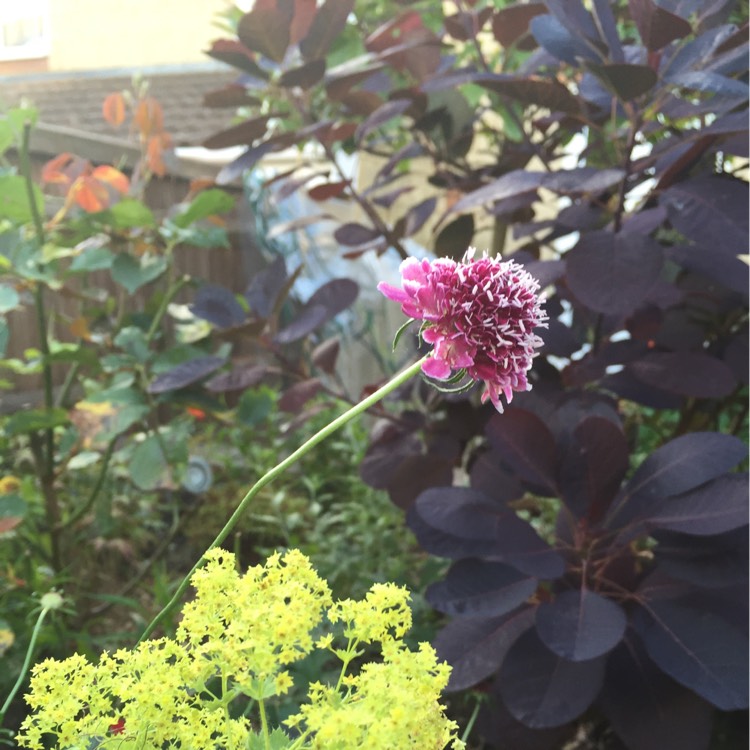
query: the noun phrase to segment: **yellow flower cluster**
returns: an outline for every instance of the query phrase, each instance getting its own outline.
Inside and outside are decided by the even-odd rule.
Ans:
[[[364,747],[374,750],[441,750],[449,744],[457,750],[464,746],[455,736],[457,726],[446,718],[439,700],[451,668],[437,662],[434,650],[426,643],[413,652],[400,640],[412,624],[407,591],[390,584],[376,584],[362,601],[346,600],[333,604],[329,588],[299,551],[273,555],[266,563],[239,575],[233,554],[214,549],[192,579],[197,595],[186,607],[175,639],[164,638],[140,643],[133,649],[104,654],[95,666],[78,654],[63,661],[45,660],[34,667],[27,701],[34,711],[23,723],[17,739],[20,746],[40,750],[53,744],[62,750],[85,747],[149,750],[165,748],[233,748],[263,747],[270,735],[263,701],[286,692],[294,683],[286,668],[318,648],[328,649],[343,661],[341,677],[336,687],[314,683],[298,714],[285,721],[289,736],[277,727],[273,732],[273,748],[296,750],[353,750]],[[361,643],[381,643],[383,660],[366,664],[357,675],[345,674]],[[260,734],[249,719],[228,708],[240,694],[256,700],[259,707]],[[322,625],[326,612],[331,623],[343,622],[346,649],[335,649],[331,633],[315,641],[312,633]]]

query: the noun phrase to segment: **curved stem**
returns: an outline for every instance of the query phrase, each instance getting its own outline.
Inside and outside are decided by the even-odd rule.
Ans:
[[[49,607],[43,607],[38,617],[32,632],[31,638],[27,649],[23,664],[18,677],[5,702],[0,710],[0,727],[2,724],[6,714],[15,696],[21,687],[25,679],[29,669],[38,636],[45,618],[50,609]]]
[[[231,532],[255,496],[267,485],[279,476],[316,446],[353,419],[381,400],[412,377],[420,372],[424,357],[395,376],[383,386],[335,419],[310,438],[305,443],[261,477],[246,494],[217,536],[206,550],[206,552],[220,545]],[[173,609],[189,586],[191,577],[198,568],[202,566],[204,559],[202,555],[181,582],[170,600],[145,629],[138,642],[145,640]]]

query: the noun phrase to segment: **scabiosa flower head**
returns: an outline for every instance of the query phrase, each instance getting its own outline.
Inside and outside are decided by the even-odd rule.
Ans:
[[[533,331],[538,327],[546,327],[547,316],[542,305],[545,298],[539,293],[539,284],[524,268],[513,260],[505,261],[486,255],[475,259],[476,250],[470,247],[460,263],[446,257],[431,261],[409,257],[401,263],[402,289],[382,282],[377,287],[386,297],[400,303],[406,316],[423,321],[421,335],[425,341],[435,346],[421,367],[426,375],[439,380],[448,380],[458,371],[463,371],[474,380],[484,382],[482,401],[490,400],[499,412],[503,411],[501,395],[510,403],[514,392],[530,390],[527,373],[543,341]]]

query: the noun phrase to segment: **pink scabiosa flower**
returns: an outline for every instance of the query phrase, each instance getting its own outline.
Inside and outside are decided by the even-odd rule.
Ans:
[[[487,253],[475,259],[476,250],[470,247],[460,263],[444,257],[433,261],[408,258],[401,263],[402,289],[383,282],[377,287],[386,297],[400,303],[404,313],[411,318],[423,321],[421,334],[424,341],[434,345],[433,351],[422,365],[423,372],[434,379],[454,381],[465,373],[474,380],[484,382],[482,401],[490,400],[499,412],[503,411],[501,396],[510,404],[514,392],[530,390],[527,373],[543,341],[533,331],[538,327],[546,327],[547,316],[543,308],[544,297],[539,294],[539,284],[519,263],[488,257]]]

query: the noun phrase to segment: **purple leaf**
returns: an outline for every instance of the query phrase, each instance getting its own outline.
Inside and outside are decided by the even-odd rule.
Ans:
[[[486,433],[490,443],[505,463],[524,480],[540,488],[554,493],[557,455],[554,438],[542,420],[531,412],[518,408],[509,408],[503,415],[494,414],[487,425]]]
[[[332,319],[341,312],[352,305],[358,296],[359,288],[356,282],[348,278],[333,278],[314,291],[304,307],[321,305],[327,310],[327,320]]]
[[[355,134],[355,140],[359,143],[367,135],[375,129],[397,116],[402,114],[412,106],[412,101],[409,99],[394,99],[383,104],[371,113],[359,126]]]
[[[244,390],[259,383],[265,378],[268,373],[268,369],[262,365],[256,365],[249,367],[235,367],[230,371],[220,373],[209,379],[204,385],[208,391],[218,393],[240,390]]]
[[[599,65],[589,63],[588,67],[605,86],[610,91],[621,100],[629,101],[649,92],[657,82],[658,78],[656,73],[651,67],[644,65],[618,63]]]
[[[579,662],[568,661],[554,654],[543,643],[534,629],[523,634],[509,650],[499,671],[498,682],[499,692],[505,705],[514,717],[530,728],[549,728],[563,725],[577,718],[590,706],[600,691],[603,681],[606,661],[605,657]]]
[[[737,384],[733,372],[724,362],[707,354],[690,352],[654,352],[628,365],[628,369],[636,378],[649,385],[681,395],[702,398],[721,398],[732,393]]]
[[[558,19],[551,15],[542,15],[532,19],[530,25],[531,32],[539,44],[551,55],[559,60],[575,65],[579,64],[581,59],[596,62],[601,60],[601,56],[595,51],[595,47],[587,43],[585,39],[578,35],[570,32]]]
[[[223,131],[215,134],[206,139],[201,145],[207,149],[218,149],[240,145],[249,145],[266,134],[266,128],[270,115],[264,115],[259,117],[248,119]]]
[[[631,16],[637,27],[642,41],[649,51],[656,51],[665,47],[674,40],[683,38],[691,33],[692,29],[689,23],[682,18],[660,7],[652,0],[629,0],[629,5]]]
[[[484,493],[487,497],[498,503],[505,504],[510,501],[518,499],[523,495],[524,491],[517,477],[503,466],[494,452],[490,451],[484,453],[472,463],[470,476],[472,488]]]
[[[222,357],[205,356],[195,358],[176,366],[170,370],[156,377],[148,386],[148,393],[157,394],[178,390],[201,380],[225,364],[226,359]]]
[[[288,281],[283,257],[278,256],[272,263],[253,277],[250,282],[245,293],[245,297],[252,311],[261,318],[267,318],[271,315],[279,295]]]
[[[609,58],[616,63],[622,63],[624,60],[624,55],[612,6],[609,0],[594,0],[592,11],[595,17],[597,26],[600,30],[603,41],[605,41],[609,50]]]
[[[747,529],[745,527],[714,536],[702,537],[677,533],[660,531],[653,533],[659,542],[654,555],[660,569],[679,580],[707,588],[719,588],[738,584],[746,586],[748,575],[748,565],[750,554]]]
[[[715,243],[709,248],[696,244],[684,245],[676,245],[667,249],[667,257],[687,269],[706,276],[720,283],[728,289],[748,297],[748,282],[750,270],[747,264],[738,256],[722,252],[717,252]]]
[[[437,203],[437,198],[433,196],[412,207],[405,216],[405,221],[404,236],[409,237],[415,234],[421,229],[432,214]]]
[[[634,312],[647,297],[649,292],[658,280],[663,264],[663,255],[661,247],[657,242],[647,237],[622,233],[616,234],[604,231],[596,231],[583,236],[574,249],[566,255],[568,285],[573,293],[590,309],[611,314],[623,314]]]
[[[198,289],[194,302],[188,307],[194,316],[207,321],[220,328],[227,328],[241,324],[246,318],[246,312],[233,293],[224,287],[209,284],[205,284]]]
[[[692,692],[675,682],[658,669],[638,645],[626,642],[612,653],[608,659],[606,679],[598,703],[614,730],[630,750],[704,750],[709,746],[713,714],[712,706]]]
[[[420,494],[430,488],[445,486],[451,482],[453,475],[453,462],[440,455],[421,454],[407,456],[399,463],[391,478],[387,488],[390,501],[403,510],[409,510]]]
[[[283,75],[279,78],[278,85],[285,87],[299,87],[303,89],[307,89],[320,81],[324,76],[326,67],[326,63],[325,59],[318,59],[309,62],[302,66],[285,71]]]
[[[666,206],[670,223],[685,237],[711,251],[711,255],[735,256],[747,252],[748,220],[748,184],[744,180],[715,176],[701,176],[674,185],[666,190],[661,198],[661,203]],[[720,243],[715,240],[721,238]]]
[[[546,14],[547,10],[543,3],[537,2],[530,2],[522,5],[516,4],[496,10],[492,22],[492,29],[496,40],[504,47],[509,47],[515,44],[529,33],[529,26],[532,19],[536,16]]]
[[[643,461],[627,484],[625,493],[609,514],[609,526],[616,517],[619,526],[648,515],[663,498],[682,494],[724,474],[747,456],[747,447],[740,439],[730,435],[712,432],[695,432],[678,437],[662,446]]]
[[[646,523],[651,527],[700,536],[720,534],[748,524],[748,473],[738,473],[721,476],[689,492],[662,500],[647,518]]]
[[[311,354],[311,360],[314,365],[325,373],[330,375],[334,373],[336,364],[340,350],[340,339],[337,337],[331,337],[315,347]]]
[[[562,557],[543,540],[539,536],[529,524],[521,520],[514,512],[490,502],[487,497],[473,489],[458,487],[433,487],[423,492],[416,500],[407,517],[407,522],[423,548],[432,554],[455,559],[487,556],[496,561],[503,561],[531,577],[554,579],[563,574],[565,567]]]
[[[505,614],[515,609],[534,593],[538,584],[535,578],[523,575],[513,568],[501,563],[485,561],[477,559],[463,559],[452,565],[444,580],[431,584],[425,594],[427,601],[437,610],[453,616],[486,616],[491,617]]]
[[[534,609],[528,607],[504,616],[491,618],[479,617],[463,617],[452,620],[438,633],[433,643],[439,659],[447,662],[453,667],[446,690],[453,691],[464,690],[488,678],[499,668],[510,648],[522,634],[533,627]]]
[[[564,592],[557,595],[549,602],[544,602],[537,608],[536,619],[536,629],[541,639],[550,650],[559,656],[575,662],[590,660],[607,653],[617,646],[624,635],[627,621],[624,610],[615,602],[581,586],[578,590]]]
[[[567,507],[577,517],[588,515],[589,520],[595,522],[600,519],[616,494],[629,465],[629,453],[627,441],[621,428],[608,419],[594,416],[586,419],[577,426],[566,446],[559,473],[559,481],[562,496]]]
[[[302,55],[306,60],[312,60],[324,58],[327,54],[333,42],[339,35],[346,25],[346,21],[354,6],[354,0],[327,0],[318,9],[306,36],[300,41],[299,48]]]
[[[288,344],[300,340],[325,323],[329,319],[328,312],[325,306],[321,305],[306,305],[294,321],[279,331],[274,337],[274,341],[279,344]]]
[[[248,90],[244,85],[233,83],[218,89],[205,93],[203,99],[204,106],[214,108],[221,108],[226,107],[236,109],[242,106],[257,106],[261,104],[260,100],[250,94]]]
[[[460,213],[488,203],[493,202],[524,193],[536,191],[543,182],[544,174],[540,172],[531,172],[524,170],[515,170],[504,175],[497,180],[474,191],[467,194],[453,205],[447,213]]]
[[[261,54],[277,63],[282,62],[290,42],[290,32],[294,11],[294,3],[278,3],[255,8],[241,17],[237,27],[237,34],[241,42],[250,49]]]
[[[284,392],[279,399],[278,406],[282,411],[293,413],[299,413],[304,405],[318,394],[322,389],[322,382],[317,378],[312,378],[297,383],[293,385]]]
[[[225,39],[221,39],[213,42],[211,47],[206,53],[211,57],[222,62],[241,70],[256,79],[265,80],[268,78],[268,74],[255,62],[254,56],[250,50],[237,40]]]
[[[591,193],[599,193],[604,191],[621,181],[624,176],[623,170],[614,168],[604,169],[597,169],[589,167],[580,167],[573,169],[557,171],[545,174],[542,186],[555,192],[568,195],[581,195]]]
[[[748,642],[741,632],[713,612],[688,606],[679,600],[663,599],[650,602],[647,609],[638,610],[635,622],[650,657],[663,671],[719,708],[728,711],[748,708]]]
[[[469,213],[460,216],[442,228],[434,241],[434,252],[441,257],[448,257],[459,260],[471,244],[474,234],[475,223],[473,215]]]
[[[342,245],[349,247],[356,247],[370,243],[380,238],[381,234],[379,230],[367,227],[357,223],[351,222],[340,225],[334,232],[334,238]]]

